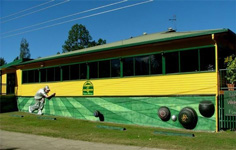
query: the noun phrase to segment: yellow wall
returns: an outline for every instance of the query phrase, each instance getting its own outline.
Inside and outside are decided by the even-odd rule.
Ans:
[[[145,77],[131,77],[112,79],[105,79],[89,80],[93,83],[94,89],[94,96],[136,96],[143,95],[141,96],[148,95],[185,95],[185,94],[189,95],[216,94],[217,90],[217,76],[215,72],[209,73],[184,74],[174,75],[149,76]],[[22,85],[18,84],[18,96],[32,96],[36,93],[38,89],[42,88],[47,84],[51,89],[51,93],[57,92],[57,96],[83,96],[82,93],[83,85],[87,80],[79,80],[77,81],[69,81],[57,82],[34,84],[24,84]]]
[[[2,74],[2,80],[1,87],[2,85],[0,93],[6,93],[6,84],[7,80],[6,82],[7,78],[7,75],[6,74]]]

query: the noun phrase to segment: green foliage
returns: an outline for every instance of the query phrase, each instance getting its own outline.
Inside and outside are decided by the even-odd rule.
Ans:
[[[7,63],[3,57],[0,57],[0,66],[2,66],[6,64],[7,64]]]
[[[235,81],[236,83],[236,59],[235,55],[233,55],[229,57],[226,70],[226,79],[227,79],[229,83],[234,84]]]
[[[20,44],[20,54],[19,59],[21,59],[25,58],[29,59],[31,55],[30,52],[29,48],[29,44],[26,39],[22,38],[22,40]]]
[[[84,25],[80,24],[74,24],[69,32],[68,39],[67,39],[62,47],[62,51],[63,53],[68,52],[85,48],[92,47],[98,45],[105,44],[106,42],[106,40],[99,39],[98,42],[94,41],[92,41],[91,42],[92,38],[89,32]]]

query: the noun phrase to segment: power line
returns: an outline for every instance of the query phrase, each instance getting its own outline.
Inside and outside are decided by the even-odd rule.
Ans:
[[[36,6],[31,7],[20,11],[7,16],[1,17],[0,19],[2,19],[10,17],[18,14],[32,9],[45,5],[54,1],[56,0],[52,0],[47,2],[46,2],[42,4],[40,4]]]
[[[65,0],[65,1],[52,5],[38,10],[25,14],[14,18],[10,19],[7,20],[2,22],[2,24],[16,19],[21,18],[25,16],[31,15],[31,14],[45,10],[55,6],[63,4],[70,1],[71,0]]]
[[[138,3],[125,6],[109,10],[98,13],[97,13],[90,15],[89,15],[82,17],[77,18],[62,22],[46,26],[34,29],[19,33],[10,35],[9,36],[1,37],[3,38],[1,39],[10,37],[14,36],[19,35],[26,33],[35,31],[48,28],[51,27],[63,24],[70,22],[73,22],[74,21],[83,19],[91,17],[96,16],[103,14],[105,14],[111,12],[120,10],[132,7],[139,5],[140,5],[151,2],[154,0],[149,0],[147,1],[146,1]]]
[[[94,8],[80,12],[79,12],[69,15],[54,19],[43,22],[28,26],[21,28],[20,28],[10,31],[3,33],[2,32],[2,36],[4,34],[10,33],[21,30],[37,26],[47,23],[55,21],[66,18],[77,15],[92,11],[107,7],[115,5],[126,2],[129,0],[124,0],[119,2],[108,4],[109,5],[105,5],[98,7]]]

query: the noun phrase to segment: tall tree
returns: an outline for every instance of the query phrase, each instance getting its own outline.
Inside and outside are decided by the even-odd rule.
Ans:
[[[91,42],[92,38],[89,32],[84,25],[80,24],[74,24],[69,32],[68,39],[67,39],[62,47],[62,51],[63,53],[67,52],[81,49],[98,45],[105,44],[106,42],[106,40],[99,39],[100,41],[100,43],[94,42],[96,41],[92,41]]]
[[[86,27],[80,24],[81,25],[75,24],[75,26],[74,24],[69,32],[68,39],[64,42],[66,43],[62,46],[63,50],[62,48],[63,53],[66,52],[72,51],[85,48],[88,46],[89,42],[92,38],[89,33],[89,32],[86,28]]]
[[[20,45],[20,56],[19,57],[20,59],[27,58],[29,59],[31,55],[30,52],[29,48],[29,44],[26,39],[22,38]]]
[[[6,64],[7,64],[7,63],[3,57],[0,57],[0,66],[2,66]]]

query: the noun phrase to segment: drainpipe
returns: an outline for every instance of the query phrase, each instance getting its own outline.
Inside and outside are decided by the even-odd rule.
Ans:
[[[215,104],[216,112],[216,132],[217,132],[219,131],[218,126],[219,128],[218,124],[219,120],[218,108],[219,110],[218,105],[219,90],[220,82],[219,78],[218,63],[218,47],[217,42],[215,38],[215,34],[212,34],[212,39],[214,43],[215,47],[215,62],[216,76],[217,82],[215,83],[217,83],[216,87],[217,85],[216,92]]]

